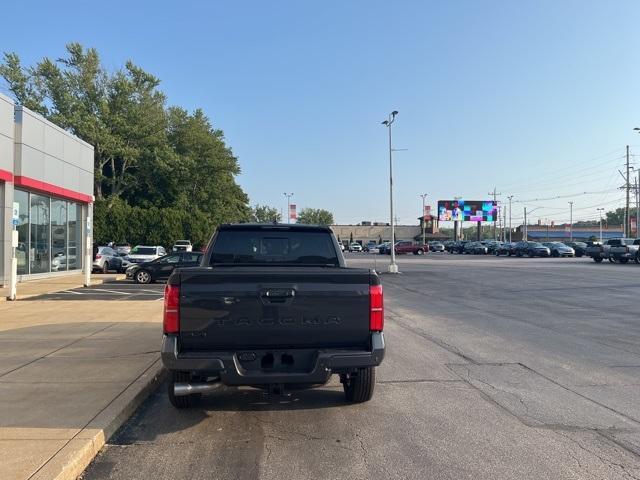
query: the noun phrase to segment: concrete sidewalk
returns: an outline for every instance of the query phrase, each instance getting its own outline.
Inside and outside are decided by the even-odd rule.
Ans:
[[[18,300],[74,288],[81,287],[84,285],[84,274],[71,274],[21,282],[17,286],[17,298]],[[121,280],[125,278],[125,274],[109,274],[99,275],[91,274],[91,285],[96,285],[117,280]],[[9,293],[9,288],[0,288],[0,302],[5,301]]]
[[[27,302],[0,302],[0,459],[0,479],[76,479],[109,438],[163,378],[158,352],[161,336],[161,301],[77,301],[31,299]]]

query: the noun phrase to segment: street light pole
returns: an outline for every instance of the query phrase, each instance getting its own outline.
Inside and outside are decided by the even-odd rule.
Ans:
[[[287,218],[287,222],[289,225],[291,217],[290,212],[290,198],[294,195],[293,191],[292,193],[287,193],[286,191],[283,195],[287,198],[287,213],[286,211]]]
[[[528,234],[527,229],[527,209],[528,208],[524,207],[524,236],[523,240],[526,241],[528,240],[527,235]]]
[[[597,208],[597,210],[599,213],[599,234],[600,242],[602,245],[603,240],[602,227],[602,213],[604,210],[604,208]]]
[[[426,194],[419,194],[422,199],[422,245],[426,244],[426,228],[425,207],[425,200],[428,195],[428,194],[424,193]]]
[[[393,198],[393,164],[392,151],[393,153],[392,144],[392,125],[398,112],[399,111],[394,111],[389,114],[388,120],[380,122],[388,128],[389,150],[389,169],[390,199],[390,216],[391,238],[391,261],[388,267],[388,273],[398,273],[398,267],[395,260],[395,232],[394,221]]]
[[[569,201],[570,209],[570,239],[571,243],[573,240],[573,236],[572,231],[573,227],[572,214],[573,201]]]

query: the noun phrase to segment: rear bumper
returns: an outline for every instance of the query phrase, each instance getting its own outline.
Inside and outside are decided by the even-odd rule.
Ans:
[[[345,373],[361,367],[378,366],[382,362],[385,352],[385,344],[383,332],[373,332],[371,339],[372,351],[345,350],[335,349],[318,350],[311,368],[307,371],[290,371],[248,370],[244,369],[238,357],[240,353],[245,354],[253,352],[244,350],[237,352],[192,352],[180,353],[178,346],[178,337],[174,335],[164,335],[162,340],[161,357],[164,367],[170,370],[188,371],[199,374],[211,376],[219,376],[222,383],[226,385],[264,385],[281,383],[286,384],[302,383],[307,384],[325,383],[333,373]],[[273,352],[279,355],[289,353],[295,356],[295,350],[278,349]]]

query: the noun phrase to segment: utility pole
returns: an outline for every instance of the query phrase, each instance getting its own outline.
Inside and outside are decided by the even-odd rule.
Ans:
[[[398,112],[399,111],[394,111],[389,114],[388,119],[382,122],[388,129],[389,153],[389,173],[390,195],[390,206],[391,240],[391,252],[390,250],[391,261],[388,267],[388,272],[395,274],[399,273],[398,267],[395,260],[395,232],[394,221],[393,198],[393,164],[392,151],[393,153],[392,144],[392,125]]]
[[[428,195],[428,194],[424,193],[426,194],[419,194],[422,199],[422,216],[421,214],[422,222],[421,220],[422,228],[422,245],[426,244],[426,227],[425,200]]]
[[[626,149],[626,195],[625,218],[624,233],[624,237],[630,236],[630,220],[629,216],[630,196],[630,158],[629,147],[627,144]]]
[[[528,208],[524,207],[524,231],[523,240],[526,241],[527,241],[527,209]]]
[[[503,236],[502,241],[505,242],[507,241],[506,231],[507,219],[507,210],[506,205],[503,211],[503,229],[502,234],[503,232],[502,238]]]
[[[601,245],[603,241],[602,226],[602,213],[604,210],[604,208],[597,208],[597,209],[599,213],[599,231],[600,243]]]
[[[291,217],[290,206],[290,198],[295,194],[293,193],[286,193],[285,191],[284,195],[287,199],[287,222],[289,225]]]
[[[496,188],[495,186],[493,192],[489,192],[488,195],[492,195],[493,197],[493,203],[496,207],[497,209],[497,196],[502,194],[496,192]],[[495,216],[493,221],[494,225],[494,240],[497,239],[496,234],[496,222],[497,218]]]
[[[509,241],[511,244],[512,240],[512,200],[514,196],[510,195],[509,197],[508,195],[509,203]]]
[[[570,240],[572,243],[573,239],[573,233],[572,235],[573,230],[572,209],[574,201],[569,201],[570,209],[570,227],[569,225],[570,231]]]
[[[640,238],[640,168],[637,172],[636,189],[635,188],[636,200],[636,238]]]

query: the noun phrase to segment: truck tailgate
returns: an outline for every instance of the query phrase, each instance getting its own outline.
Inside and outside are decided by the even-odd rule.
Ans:
[[[215,269],[205,268],[188,269],[180,272],[180,344],[183,351],[254,349],[267,348],[314,348],[366,347],[370,340],[369,323],[369,295],[370,271],[361,269],[275,267],[224,267]]]

